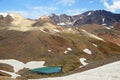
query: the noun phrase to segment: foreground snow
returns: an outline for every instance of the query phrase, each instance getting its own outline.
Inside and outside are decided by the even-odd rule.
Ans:
[[[7,59],[3,60],[0,60],[0,63],[7,64],[13,66],[14,72],[18,72],[20,70],[24,68],[25,64],[22,62],[12,59]]]
[[[11,77],[11,78],[15,78],[19,76],[21,76],[13,72],[3,71],[5,70],[0,70],[1,72],[6,73],[12,76]]]
[[[109,64],[108,64],[104,66],[96,68],[83,72],[74,74],[67,76],[60,77],[50,78],[35,79],[28,79],[31,80],[120,80],[120,61],[116,62],[113,63]]]
[[[29,62],[25,64],[25,68],[33,69],[36,68],[44,67],[45,61],[33,61]]]
[[[11,59],[3,59],[5,60],[0,60],[0,63],[7,64],[13,66],[14,72],[17,72],[22,69],[27,68],[32,69],[37,68],[44,67],[45,61],[35,61],[27,62],[26,64],[17,60]]]
[[[3,59],[5,60],[0,60],[0,63],[7,64],[13,66],[14,72],[10,72],[2,70],[0,70],[0,72],[1,72],[11,75],[11,78],[15,78],[21,75],[16,74],[17,72],[25,68],[33,69],[36,68],[44,67],[45,61],[35,61],[27,62],[26,64],[17,60],[11,59]]]

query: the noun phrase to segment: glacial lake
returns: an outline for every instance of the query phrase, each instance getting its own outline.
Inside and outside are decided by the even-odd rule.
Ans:
[[[43,74],[47,74],[58,73],[62,72],[62,67],[52,66],[47,66],[49,67],[44,67],[40,68],[32,69],[29,71],[36,73]]]

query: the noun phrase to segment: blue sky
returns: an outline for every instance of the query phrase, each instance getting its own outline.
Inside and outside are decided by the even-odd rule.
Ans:
[[[82,13],[89,10],[108,10],[112,12],[119,13],[120,13],[120,0],[0,0],[0,12],[14,12],[22,14],[24,17],[31,18],[38,18],[43,15],[50,15],[52,13],[59,14],[63,14],[65,13],[69,15],[73,15]]]

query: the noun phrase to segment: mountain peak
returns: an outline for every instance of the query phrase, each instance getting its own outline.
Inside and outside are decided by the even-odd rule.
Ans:
[[[120,14],[116,14],[105,10],[94,10],[96,11],[91,10],[86,12],[85,12],[81,14],[72,16],[69,16],[65,14],[57,15],[53,14],[53,16],[50,16],[53,21],[57,24],[60,24],[60,26],[79,26],[85,24],[95,24],[93,23],[101,25],[105,25],[109,26],[116,22],[120,22]]]

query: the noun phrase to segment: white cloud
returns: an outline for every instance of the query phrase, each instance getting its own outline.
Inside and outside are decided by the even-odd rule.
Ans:
[[[8,11],[11,13],[17,13],[21,15],[26,18],[36,19],[41,17],[40,16],[44,15],[42,14],[45,13],[46,13],[45,15],[48,15],[50,13],[46,14],[48,13],[46,12],[42,12],[36,11],[20,11],[14,10],[16,11]]]
[[[109,10],[115,12],[116,10],[120,10],[120,0],[112,0],[112,4],[111,6],[108,2],[108,0],[101,0],[102,4],[103,3],[107,10]]]
[[[16,13],[20,14],[20,15],[25,17],[29,15],[29,12],[25,11],[20,10],[22,11],[15,10],[11,10],[13,11],[7,11],[10,13]]]
[[[56,10],[58,9],[56,7],[52,7],[40,6],[37,6],[29,8],[29,10],[24,11],[26,10],[19,11],[15,10],[11,11],[8,12],[13,12],[18,13],[27,18],[31,18],[34,19],[38,18],[43,15],[48,15],[55,11]]]
[[[47,11],[45,10],[49,11],[53,11],[57,9],[56,7],[52,7],[40,6],[35,6],[37,7],[32,7],[31,9],[36,10],[40,10],[43,11],[41,10]]]
[[[76,0],[61,0],[56,3],[61,4],[63,4],[65,6],[72,6],[74,4]]]
[[[70,9],[65,11],[65,13],[67,13],[69,15],[74,15],[81,14],[83,12],[89,10],[85,8],[81,9]]]

